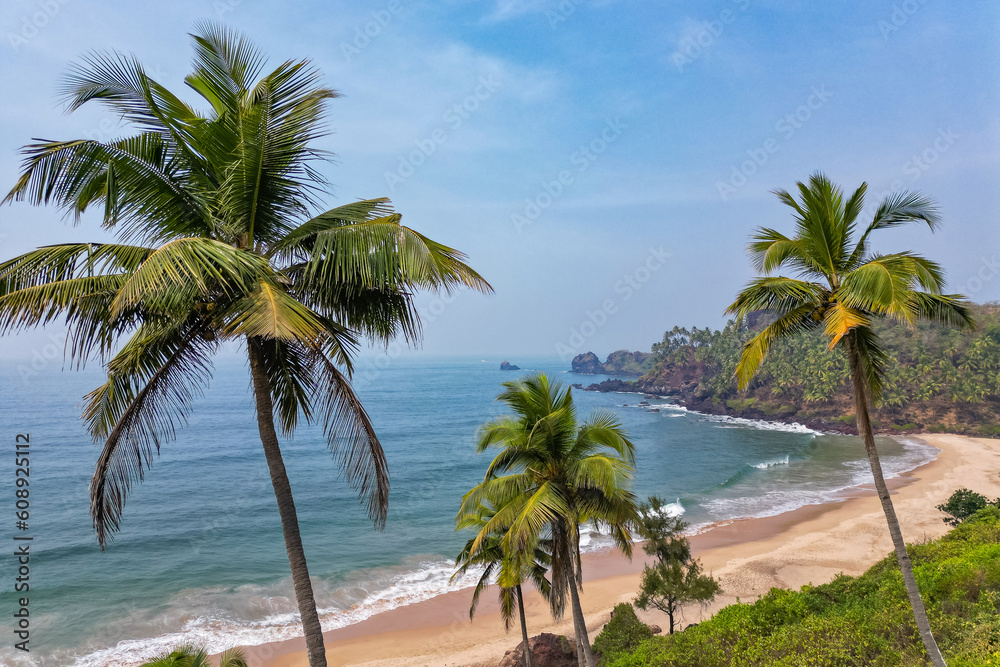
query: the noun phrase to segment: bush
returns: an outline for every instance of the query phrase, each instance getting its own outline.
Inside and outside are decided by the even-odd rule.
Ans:
[[[740,411],[744,411],[755,406],[757,403],[757,398],[749,397],[751,398],[737,399],[730,399],[726,401],[727,407],[733,410]]]
[[[941,511],[949,515],[942,520],[946,523],[954,526],[959,524],[977,512],[991,506],[1000,507],[1000,499],[991,500],[983,495],[968,489],[963,488],[955,491],[945,504],[935,506]]]
[[[631,604],[625,603],[619,603],[613,610],[612,617],[595,639],[593,645],[593,650],[602,656],[601,664],[606,664],[607,659],[620,653],[634,650],[643,641],[654,637],[652,630],[638,619]]]

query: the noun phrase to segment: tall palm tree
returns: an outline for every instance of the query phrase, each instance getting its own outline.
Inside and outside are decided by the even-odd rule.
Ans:
[[[551,587],[546,575],[551,564],[551,540],[540,540],[529,551],[512,553],[504,549],[502,538],[504,532],[498,531],[477,542],[477,537],[470,538],[456,560],[457,569],[452,580],[474,568],[482,568],[482,573],[474,589],[470,606],[470,620],[474,616],[481,594],[495,578],[498,585],[501,615],[505,630],[509,631],[513,621],[515,604],[517,608],[524,649],[525,667],[531,667],[531,655],[524,607],[522,586],[525,581],[531,581],[546,600],[551,599]],[[486,501],[470,513],[459,515],[456,519],[457,529],[473,529],[479,532],[496,515],[496,508]]]
[[[498,396],[515,414],[498,418],[482,425],[476,448],[481,453],[491,448],[501,449],[491,463],[482,482],[464,496],[460,514],[471,513],[487,499],[496,504],[496,514],[486,522],[473,542],[473,552],[493,534],[503,532],[502,547],[508,551],[529,550],[546,530],[552,542],[552,605],[561,610],[569,593],[580,664],[589,667],[595,665],[579,597],[582,580],[579,540],[580,525],[588,519],[607,528],[620,549],[630,557],[632,552],[631,527],[638,517],[636,498],[628,488],[634,472],[634,449],[616,416],[608,411],[597,411],[579,425],[570,390],[540,374],[503,383],[504,391]]]
[[[857,426],[863,441],[919,632],[934,666],[945,665],[930,628],[882,470],[869,416],[869,405],[881,399],[888,358],[872,325],[876,319],[886,317],[912,326],[920,318],[962,327],[975,326],[963,296],[943,294],[943,273],[938,264],[912,252],[881,254],[870,251],[870,237],[873,232],[919,221],[934,229],[941,223],[933,202],[917,194],[904,192],[884,198],[859,237],[855,238],[867,188],[864,183],[845,201],[841,190],[819,172],[806,183],[798,183],[799,201],[784,189],[774,192],[782,202],[793,209],[796,227],[791,238],[771,228],[759,228],[748,248],[756,269],[764,275],[749,282],[727,311],[742,322],[753,311],[767,310],[775,319],[745,344],[736,373],[741,389],[747,387],[775,340],[822,328],[831,349],[839,347],[847,356],[854,396]],[[793,271],[798,278],[771,275],[783,268]]]
[[[210,378],[212,354],[225,342],[242,343],[248,354],[259,432],[276,497],[311,666],[326,665],[320,626],[275,423],[289,436],[300,421],[322,423],[328,444],[377,528],[385,525],[390,481],[383,452],[367,413],[350,386],[351,360],[362,337],[386,343],[398,335],[418,341],[421,326],[411,297],[416,289],[491,288],[456,252],[405,227],[386,199],[361,201],[314,215],[327,183],[315,167],[326,155],[311,145],[325,133],[324,108],[338,93],[319,84],[320,73],[305,60],[288,61],[263,76],[264,58],[243,36],[205,23],[194,36],[194,71],[185,79],[208,111],[197,111],[151,78],[135,59],[119,54],[92,53],[70,71],[64,90],[70,111],[96,100],[137,129],[136,135],[114,140],[40,141],[24,147],[23,173],[5,200],[57,205],[78,220],[87,209],[98,208],[118,242],[48,245],[0,264],[0,334],[63,319],[68,329],[67,353],[78,366],[94,356],[107,363],[108,381],[87,395],[83,414],[91,435],[103,445],[90,488],[92,521],[102,548],[121,525],[123,505],[132,486],[141,481],[162,441],[171,437]]]

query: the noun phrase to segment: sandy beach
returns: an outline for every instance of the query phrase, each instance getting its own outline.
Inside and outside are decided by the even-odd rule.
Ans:
[[[685,609],[683,624],[692,623],[737,600],[749,601],[773,587],[793,588],[826,582],[839,573],[857,575],[888,554],[891,546],[883,514],[872,488],[859,487],[841,502],[810,506],[774,517],[742,520],[719,526],[694,537],[691,544],[704,566],[719,578],[724,591],[710,607]],[[520,641],[518,633],[504,634],[493,593],[486,593],[474,621],[468,619],[469,588],[380,614],[366,621],[325,634],[330,665],[467,667],[493,665]],[[1000,440],[924,433],[921,438],[942,451],[934,461],[890,481],[896,510],[907,542],[917,542],[941,536],[948,529],[936,507],[955,490],[964,486],[989,496],[1000,496]],[[607,621],[613,605],[634,598],[644,558],[639,550],[631,563],[615,550],[585,555],[583,605],[593,637]],[[252,667],[308,667],[302,638],[247,648]],[[555,623],[537,593],[525,595],[529,633],[552,632],[565,635],[573,631],[570,617]],[[639,612],[644,621],[666,627],[664,614]]]

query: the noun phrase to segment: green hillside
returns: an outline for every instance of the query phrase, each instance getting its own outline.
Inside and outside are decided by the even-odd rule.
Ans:
[[[587,388],[608,391],[632,390],[671,396],[691,410],[752,418],[798,421],[830,430],[853,431],[853,402],[849,391],[847,362],[840,350],[829,350],[821,331],[776,343],[750,388],[739,392],[733,374],[743,345],[754,330],[729,324],[723,330],[672,328],[652,347],[651,370],[634,382],[607,381]],[[884,321],[875,327],[887,346],[891,359],[883,400],[874,413],[875,424],[882,432],[943,431],[995,436],[1000,434],[1000,308],[997,304],[975,305],[978,330],[967,332],[923,322],[912,328]]]
[[[826,585],[804,587],[798,591],[774,589],[755,602],[728,606],[707,621],[679,633],[664,637],[652,637],[624,629],[615,629],[617,636],[598,636],[594,646],[615,647],[602,657],[602,667],[799,667],[805,665],[832,667],[917,667],[927,663],[893,554],[859,577],[839,576]],[[934,542],[909,546],[917,580],[942,651],[951,667],[1000,667],[1000,510],[988,507]]]

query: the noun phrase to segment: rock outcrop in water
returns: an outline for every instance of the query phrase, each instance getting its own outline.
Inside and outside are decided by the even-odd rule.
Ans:
[[[638,377],[650,370],[651,354],[637,351],[619,350],[609,354],[606,361],[602,363],[597,355],[591,351],[573,357],[571,368],[574,373],[585,374],[599,374]]]
[[[500,365],[500,370],[515,371],[521,370],[519,366],[514,365],[505,360]]]

